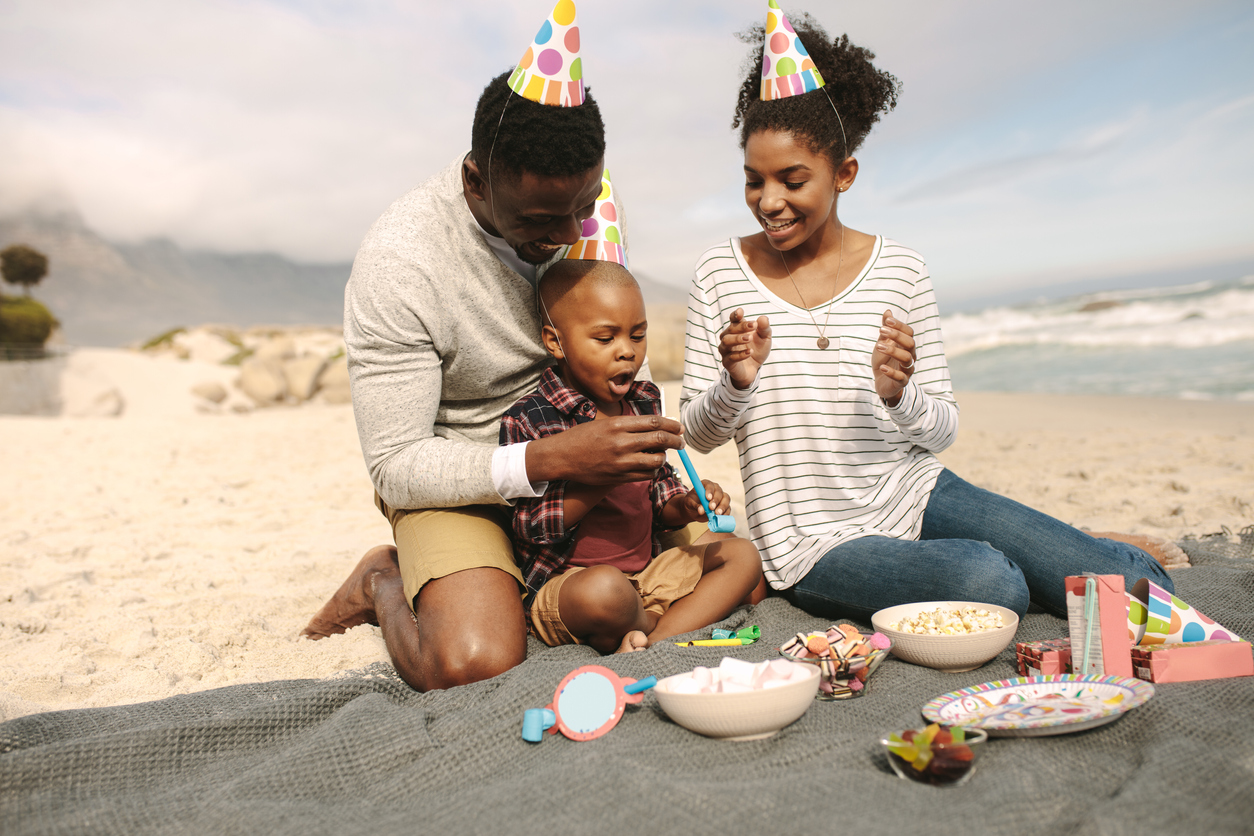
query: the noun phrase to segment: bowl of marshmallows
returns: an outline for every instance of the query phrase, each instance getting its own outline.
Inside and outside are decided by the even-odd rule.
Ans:
[[[819,669],[782,658],[756,663],[725,656],[717,668],[697,667],[692,671],[667,677],[659,681],[653,690],[660,707],[675,722],[692,731],[713,738],[728,740],[755,740],[769,737],[801,717],[814,701],[819,685]]]

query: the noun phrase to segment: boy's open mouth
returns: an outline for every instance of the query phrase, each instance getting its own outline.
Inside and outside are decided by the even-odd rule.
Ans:
[[[626,394],[634,380],[635,373],[631,371],[624,371],[614,376],[609,379],[609,386],[611,393],[618,397],[620,397]]]

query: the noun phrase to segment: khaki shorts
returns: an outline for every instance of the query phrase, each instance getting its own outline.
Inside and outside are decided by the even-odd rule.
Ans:
[[[416,596],[427,582],[469,569],[480,568],[497,568],[514,577],[522,589],[523,579],[515,560],[510,534],[510,509],[506,506],[479,505],[456,508],[409,510],[392,509],[376,494],[375,503],[392,525],[406,599],[413,609]]]
[[[662,552],[641,571],[625,575],[641,598],[645,610],[661,616],[676,601],[691,593],[702,577],[705,551],[709,543],[671,548]],[[561,619],[559,611],[560,590],[565,581],[588,567],[574,566],[548,580],[538,592],[528,614],[531,632],[547,645],[582,644],[580,640],[571,634]]]

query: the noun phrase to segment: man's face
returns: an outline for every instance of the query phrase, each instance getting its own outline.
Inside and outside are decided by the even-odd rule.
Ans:
[[[503,238],[525,263],[538,264],[548,261],[561,247],[576,242],[580,237],[582,221],[590,217],[601,190],[602,162],[581,174],[566,176],[541,176],[525,170],[519,173],[496,173],[490,185],[473,160],[467,159],[464,168],[466,187],[472,211],[482,226]]]

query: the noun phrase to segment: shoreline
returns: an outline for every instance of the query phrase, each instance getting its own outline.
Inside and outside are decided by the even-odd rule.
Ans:
[[[130,408],[117,418],[0,417],[11,488],[0,501],[0,721],[43,711],[133,703],[248,682],[328,677],[388,660],[378,627],[363,626],[317,643],[299,639],[299,631],[370,546],[391,541],[387,523],[374,507],[350,406],[313,402],[241,413],[201,414],[195,410],[192,367],[173,377],[156,373],[175,361],[154,359],[149,374],[123,363],[115,378]],[[957,443],[940,458],[963,477],[1083,527],[1179,538],[1254,525],[1254,405],[1109,397],[972,393],[959,395],[963,422]],[[740,484],[733,444],[694,458],[698,471],[735,494]],[[665,383],[668,413],[678,410],[678,383]],[[743,503],[733,507],[743,525]]]

